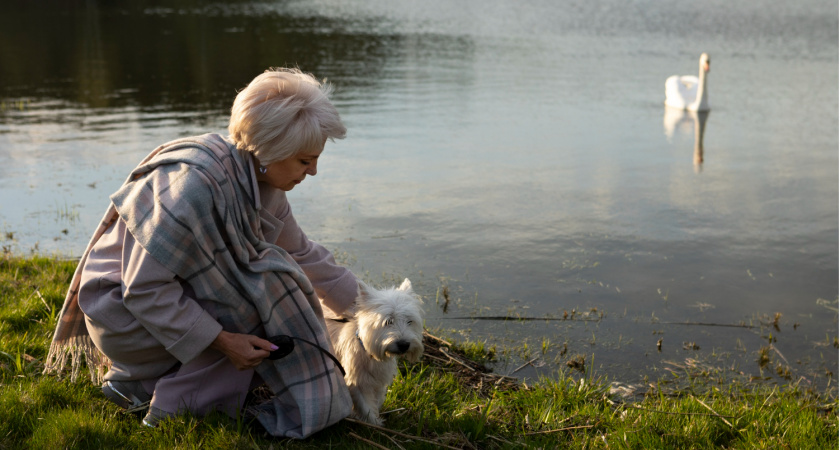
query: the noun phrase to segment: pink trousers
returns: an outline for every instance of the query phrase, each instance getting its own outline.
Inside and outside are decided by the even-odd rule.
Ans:
[[[187,412],[200,416],[216,411],[221,411],[234,418],[240,414],[246,397],[253,384],[259,384],[260,377],[255,375],[254,369],[238,370],[225,355],[209,348],[187,364],[177,366],[169,373],[157,379],[140,380],[148,393],[153,394],[150,405],[166,412],[176,414]]]

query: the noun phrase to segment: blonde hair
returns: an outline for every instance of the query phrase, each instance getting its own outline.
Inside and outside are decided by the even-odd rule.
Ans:
[[[248,151],[255,155],[261,164],[265,165],[288,158],[305,151],[321,149],[327,139],[343,139],[346,135],[346,130],[335,107],[328,98],[333,88],[328,84],[321,83],[310,74],[303,73],[298,68],[272,68],[254,78],[248,86],[239,92],[233,104],[228,129],[230,138],[239,149]]]

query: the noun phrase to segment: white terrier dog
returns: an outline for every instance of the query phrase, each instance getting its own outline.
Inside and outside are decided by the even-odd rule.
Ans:
[[[406,278],[400,287],[380,290],[374,289],[361,282],[359,296],[356,301],[356,314],[351,320],[326,320],[331,341],[337,357],[346,371],[345,380],[354,403],[353,415],[360,420],[381,426],[382,420],[379,415],[387,390],[397,372],[397,357],[404,357],[411,361],[419,360],[423,352],[423,316],[422,301],[412,290],[410,281]]]

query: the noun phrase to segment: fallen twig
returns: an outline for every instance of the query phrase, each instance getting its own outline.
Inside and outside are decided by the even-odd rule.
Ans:
[[[705,403],[701,400],[691,395],[691,397],[713,413],[725,423],[731,427],[729,428],[734,428],[734,427],[731,423]]]
[[[520,386],[516,378],[495,374],[485,366],[469,359],[456,350],[451,349],[456,346],[446,340],[432,335],[424,331],[424,341],[425,347],[423,358],[432,365],[436,365],[442,369],[453,374],[466,384],[482,393],[487,394],[487,389],[493,387],[507,389],[518,389]]]
[[[362,437],[356,434],[356,433],[351,432],[348,434],[356,439],[357,439],[377,448],[387,450],[391,450],[386,447],[372,441],[368,439]]]
[[[35,292],[36,293],[40,300],[44,305],[47,309],[47,311],[51,313],[52,312],[52,308],[50,306],[46,301],[38,289],[35,289],[34,293]]]
[[[442,363],[447,364],[449,361],[442,358],[437,357],[429,354],[425,354],[424,357],[433,359]]]
[[[578,319],[572,318],[550,317],[539,317],[517,316],[476,316],[472,317],[468,316],[458,316],[456,317],[444,317],[441,319],[458,320],[477,320],[500,321],[549,321],[592,322],[597,322],[602,320],[604,318],[590,319],[584,318]]]
[[[701,413],[677,412],[671,412],[645,408],[633,405],[625,405],[626,407],[645,411],[664,414],[677,415],[697,416],[716,417],[724,418],[724,417],[733,419],[737,417],[731,416],[725,416],[717,414]]]
[[[434,440],[427,439],[393,430],[383,427],[371,424],[354,419],[350,418],[345,418],[344,420],[352,423],[362,425],[376,430],[390,433],[406,438],[416,440],[445,448],[456,450],[462,450],[455,447],[448,446],[444,444]]]
[[[757,326],[744,324],[724,324],[716,323],[694,322],[654,322],[654,324],[661,325],[679,325],[698,326],[721,327],[745,328],[749,329],[758,328]]]
[[[775,346],[771,344],[770,347],[772,349],[782,358],[787,365],[790,365],[786,358],[784,356]]]
[[[531,364],[535,361],[541,357],[538,356],[523,364],[509,374],[511,375],[515,374],[517,372],[522,369]]]
[[[487,434],[487,437],[494,440],[498,441],[509,446],[513,446],[515,444],[499,437],[493,435]],[[527,445],[522,443],[516,443],[516,445],[527,447]]]
[[[437,341],[440,343],[444,344],[451,347],[452,345],[451,343],[439,337],[435,336],[431,334],[426,331],[424,331],[424,336]]]
[[[441,319],[456,320],[475,320],[498,321],[557,321],[580,322],[599,322],[605,319],[603,317],[595,318],[579,318],[545,317],[511,316],[459,316],[457,317],[444,317]],[[661,325],[680,325],[697,326],[741,328],[752,329],[757,328],[759,326],[743,324],[727,324],[699,322],[654,322],[654,324]]]
[[[525,433],[524,436],[538,435],[543,434],[547,434],[578,429],[587,429],[592,428],[596,425],[585,425],[581,426],[577,426],[567,427],[557,429],[542,431]]]
[[[470,366],[463,362],[459,359],[454,357],[444,348],[440,348],[439,351],[448,357],[451,361],[455,362],[472,371],[473,371],[477,370],[475,368]]]
[[[392,442],[396,447],[402,450],[406,449],[391,436],[380,431],[377,431],[380,435]]]
[[[580,414],[576,413],[572,415],[567,417],[556,424],[556,425],[560,425],[569,421],[573,419],[579,415]],[[545,432],[546,431],[541,431],[539,432],[532,432],[525,435],[537,434]],[[526,421],[526,425],[530,426],[530,424]]]

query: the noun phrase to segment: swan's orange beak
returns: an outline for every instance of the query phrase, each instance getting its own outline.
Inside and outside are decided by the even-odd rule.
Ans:
[[[709,72],[710,70],[710,65],[709,63],[705,63],[704,66],[704,70],[705,72]]]

